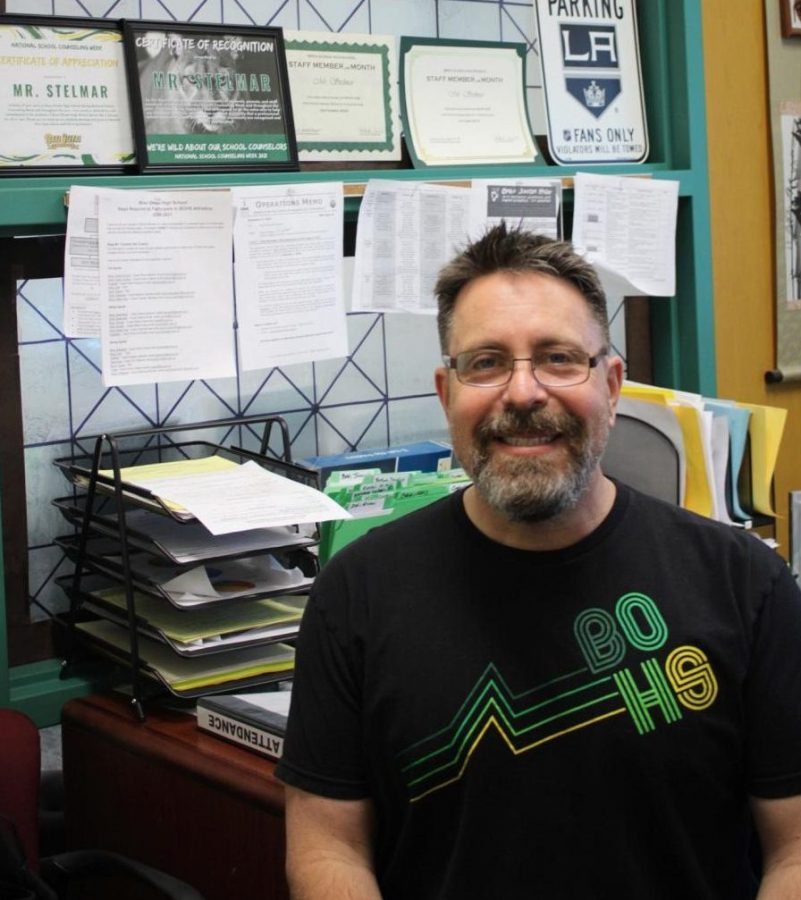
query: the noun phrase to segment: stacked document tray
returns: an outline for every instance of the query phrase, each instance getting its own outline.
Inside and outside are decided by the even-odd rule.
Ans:
[[[214,535],[185,508],[159,493],[157,478],[165,471],[173,480],[177,472],[220,471],[256,463],[307,491],[316,487],[316,475],[285,460],[272,459],[258,453],[201,441],[173,443],[169,440],[121,451],[113,435],[98,437],[93,457],[83,455],[55,461],[74,487],[73,494],[53,501],[74,531],[55,540],[75,566],[73,575],[58,580],[70,599],[69,624],[73,642],[100,651],[130,669],[136,710],[143,716],[141,677],[178,697],[197,697],[223,690],[238,690],[293,677],[294,644],[308,591],[317,572],[317,527],[309,522],[302,526],[279,524]],[[264,417],[246,419],[248,427],[267,422]],[[142,471],[147,472],[148,488],[137,482]],[[112,465],[104,470],[101,462],[112,456]]]
[[[187,615],[164,600],[135,590],[136,625],[140,633],[168,644],[174,652],[187,657],[197,657],[249,646],[260,646],[279,641],[294,640],[305,605],[306,594],[280,595],[239,602],[232,601],[210,606]],[[119,583],[103,575],[91,573],[82,578],[81,608],[128,628],[127,593]],[[72,576],[58,581],[68,594],[71,590]]]

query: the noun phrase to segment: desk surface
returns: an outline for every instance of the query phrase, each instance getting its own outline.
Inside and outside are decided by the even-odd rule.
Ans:
[[[199,731],[193,716],[148,705],[146,721],[139,722],[128,700],[117,696],[98,695],[69,701],[63,708],[62,727],[67,835],[71,847],[100,847],[120,851],[187,880],[209,899],[280,900],[288,895],[284,876],[283,787],[273,776],[275,764],[258,754]]]

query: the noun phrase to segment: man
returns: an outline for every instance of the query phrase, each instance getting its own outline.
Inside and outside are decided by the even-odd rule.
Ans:
[[[367,535],[338,554],[319,576],[301,629],[291,719],[279,775],[287,783],[288,875],[295,900],[367,898],[534,900],[731,900],[754,897],[757,889],[747,858],[750,815],[759,828],[765,867],[759,900],[801,898],[801,599],[785,563],[753,537],[644,496],[604,477],[600,465],[622,381],[622,361],[610,353],[605,298],[594,271],[568,245],[498,226],[445,267],[438,280],[439,328],[445,365],[434,376],[457,456],[474,480],[467,490]]]

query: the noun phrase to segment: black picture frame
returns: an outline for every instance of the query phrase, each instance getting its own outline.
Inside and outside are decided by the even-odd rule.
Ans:
[[[122,25],[120,20],[8,13],[0,15],[0,55],[11,60],[18,51],[20,61],[0,66],[0,176],[97,175],[136,172],[136,163]],[[73,56],[60,56],[57,43],[73,42],[82,52]],[[60,110],[69,110],[72,105],[74,122],[58,119]],[[116,101],[119,111],[118,126],[108,112]],[[92,106],[96,106],[96,120],[91,122]],[[18,29],[16,34],[5,35],[8,29]],[[109,53],[112,44],[118,44],[118,50]],[[41,144],[35,134],[41,126]],[[94,34],[102,39],[90,43]],[[84,59],[92,65],[81,65]]]
[[[150,173],[260,171],[298,171],[298,156],[292,112],[283,35],[281,28],[179,23],[141,20],[123,20],[123,29],[137,158],[140,171]]]
[[[781,16],[782,36],[786,38],[790,37],[795,38],[801,37],[801,4],[796,0],[780,0],[781,6]]]

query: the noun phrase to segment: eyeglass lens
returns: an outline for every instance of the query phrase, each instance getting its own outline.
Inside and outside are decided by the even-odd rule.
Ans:
[[[456,355],[456,370],[459,380],[468,385],[483,386],[498,386],[508,383],[512,376],[515,362],[528,362],[537,380],[544,386],[569,386],[581,383],[588,379],[591,366],[591,358],[585,353],[578,351],[539,352],[529,359],[516,359],[507,354],[490,351],[475,352],[471,351]]]

